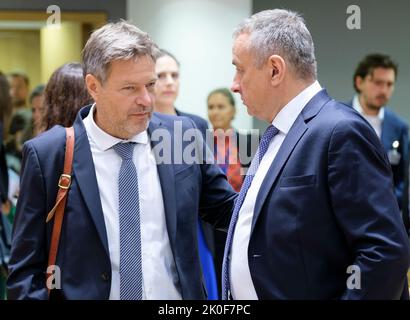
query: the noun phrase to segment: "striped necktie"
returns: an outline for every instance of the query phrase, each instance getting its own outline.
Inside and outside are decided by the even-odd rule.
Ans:
[[[119,218],[120,240],[120,265],[119,269],[120,279],[120,300],[142,300],[142,267],[141,244],[140,213],[137,171],[133,161],[133,154],[135,143],[129,142],[127,143],[118,143],[112,148],[122,157],[122,162],[119,173],[118,185],[119,203]]]

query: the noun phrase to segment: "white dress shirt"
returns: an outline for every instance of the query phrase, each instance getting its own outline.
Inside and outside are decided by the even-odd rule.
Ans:
[[[379,115],[374,116],[365,114],[361,105],[360,102],[358,95],[354,95],[356,96],[353,99],[353,108],[357,111],[366,119],[376,132],[377,136],[381,138],[382,129],[382,125],[384,118],[384,111],[385,113],[384,107],[381,108],[378,114]]]
[[[258,299],[254,285],[251,277],[248,260],[248,247],[255,204],[257,196],[263,181],[279,150],[287,134],[298,116],[307,103],[322,89],[319,83],[316,81],[291,100],[276,116],[272,123],[280,132],[271,140],[267,151],[261,161],[239,212],[238,220],[235,229],[231,251],[230,270],[230,284],[232,298],[238,300],[256,300]]]
[[[133,161],[137,169],[140,210],[143,293],[143,299],[172,299],[181,299],[177,274],[166,226],[163,198],[155,159],[150,144],[147,131],[143,131],[128,141],[137,142],[133,154]],[[123,141],[108,134],[98,127],[94,120],[95,103],[91,109],[89,115],[84,119],[84,123],[91,149],[106,228],[112,270],[110,299],[115,300],[120,299],[120,276],[119,272],[120,256],[119,210],[118,189],[118,178],[122,160],[112,147],[116,144]]]

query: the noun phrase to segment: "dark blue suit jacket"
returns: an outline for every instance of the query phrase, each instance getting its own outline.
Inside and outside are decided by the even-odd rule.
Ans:
[[[73,178],[68,197],[58,255],[56,264],[60,267],[62,290],[53,290],[57,298],[78,299],[108,299],[110,291],[111,271],[108,242],[93,161],[87,136],[82,119],[89,113],[89,106],[81,110],[74,124],[76,138],[73,165]],[[46,225],[45,221],[47,213],[54,205],[57,191],[57,183],[63,167],[65,143],[65,129],[57,126],[25,144],[24,149],[21,190],[15,220],[8,286],[10,299],[46,299],[45,273],[52,226],[52,222]],[[214,165],[184,164],[157,164],[162,189],[168,233],[178,275],[180,287],[183,299],[203,299],[204,295],[197,243],[197,219],[199,211],[202,218],[217,227],[227,228],[235,195],[221,171]],[[155,113],[150,122],[148,131],[151,136],[153,130],[161,128],[173,132],[175,117]],[[182,117],[177,119],[183,121],[183,131],[194,128],[192,121]],[[175,142],[185,147],[189,142],[174,141],[175,137],[171,134],[173,147]],[[159,142],[152,142],[153,147]]]
[[[323,89],[304,108],[287,135],[261,186],[255,206],[248,252],[249,265],[252,278],[259,299],[399,299],[407,286],[406,274],[409,264],[409,243],[402,223],[398,206],[393,192],[390,166],[380,141],[370,126],[354,109],[332,100]],[[361,289],[348,289],[347,280],[350,275],[347,270],[350,265],[359,266],[361,273]]]

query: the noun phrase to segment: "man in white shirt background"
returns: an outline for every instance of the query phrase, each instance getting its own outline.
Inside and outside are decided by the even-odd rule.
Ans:
[[[409,219],[409,190],[408,186],[409,180],[408,176],[409,172],[408,168],[409,164],[408,126],[405,120],[391,110],[387,105],[394,91],[398,70],[397,64],[387,55],[376,53],[365,56],[359,63],[354,74],[354,88],[357,93],[350,104],[369,122],[379,137],[388,156],[393,173],[394,191],[401,211],[404,224],[408,233],[410,228]]]

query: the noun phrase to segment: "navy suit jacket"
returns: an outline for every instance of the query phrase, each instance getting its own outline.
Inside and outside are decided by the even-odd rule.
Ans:
[[[409,264],[409,243],[402,223],[398,206],[393,191],[390,165],[379,140],[371,126],[353,109],[331,99],[324,89],[312,98],[299,115],[282,144],[262,184],[256,200],[248,250],[248,261],[253,282],[259,299],[399,299],[407,286],[406,274]],[[348,289],[348,267],[353,265],[360,269],[360,289]]]
[[[82,119],[88,114],[90,106],[81,109],[74,124],[76,139],[74,153],[72,184],[68,196],[58,254],[56,263],[61,269],[61,290],[53,290],[52,298],[81,299],[108,299],[110,291],[111,271],[108,242],[92,156],[87,136]],[[45,223],[46,215],[54,205],[56,197],[58,180],[63,168],[65,148],[65,129],[57,126],[24,144],[21,190],[16,212],[8,284],[8,298],[13,299],[47,299],[47,290],[45,284],[45,277],[52,225]],[[183,299],[205,299],[197,243],[197,219],[199,211],[202,218],[217,227],[227,228],[235,195],[221,171],[214,164],[158,164],[157,167],[161,185],[164,203],[167,229]],[[154,113],[149,125],[148,134],[159,128],[173,132],[175,117]],[[191,120],[181,117],[184,131],[195,127]],[[174,141],[175,137],[171,135],[172,145],[182,143],[183,149],[189,142]],[[153,147],[160,142],[151,141]]]

